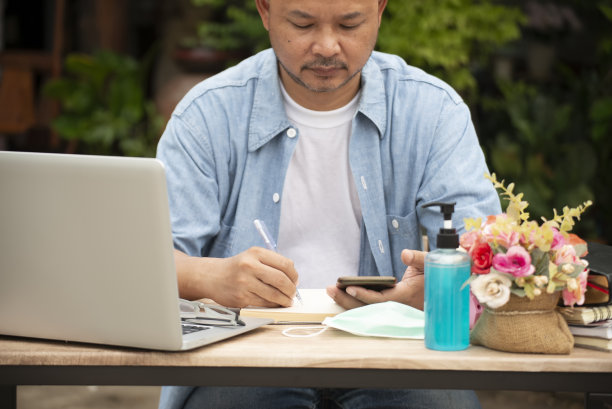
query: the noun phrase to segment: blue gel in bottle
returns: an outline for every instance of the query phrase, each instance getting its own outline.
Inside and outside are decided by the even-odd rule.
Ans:
[[[425,326],[425,346],[430,349],[445,351],[453,351],[466,349],[469,345],[469,285],[463,286],[470,276],[471,259],[467,253],[456,250],[459,245],[459,240],[456,231],[452,226],[452,215],[455,203],[432,203],[423,207],[440,206],[445,219],[443,227],[437,237],[437,249],[427,254],[425,261],[425,285],[424,304]]]

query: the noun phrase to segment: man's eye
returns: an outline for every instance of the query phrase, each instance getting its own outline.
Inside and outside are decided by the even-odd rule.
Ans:
[[[313,26],[311,25],[313,24],[302,24],[292,23],[292,24],[295,28],[302,29],[307,29]]]
[[[359,24],[341,24],[340,27],[345,30],[353,30],[359,27],[361,24],[357,23]]]

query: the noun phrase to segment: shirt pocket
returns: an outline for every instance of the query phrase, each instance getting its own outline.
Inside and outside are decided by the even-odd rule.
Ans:
[[[401,250],[407,249],[421,250],[421,235],[416,210],[405,216],[393,215],[387,215],[386,218],[390,244],[393,269],[396,276],[401,278],[406,267],[401,260]]]

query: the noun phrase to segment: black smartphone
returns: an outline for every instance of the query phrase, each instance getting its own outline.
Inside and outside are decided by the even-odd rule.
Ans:
[[[339,288],[344,289],[348,286],[360,286],[369,289],[377,291],[381,291],[381,290],[394,287],[397,281],[395,277],[389,276],[345,276],[337,278],[336,286]]]

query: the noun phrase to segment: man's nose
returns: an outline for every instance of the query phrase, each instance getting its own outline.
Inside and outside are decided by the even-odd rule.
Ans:
[[[340,53],[340,43],[337,34],[331,28],[327,27],[326,28],[322,28],[316,32],[312,50],[315,55],[319,55],[325,57],[332,57]]]

